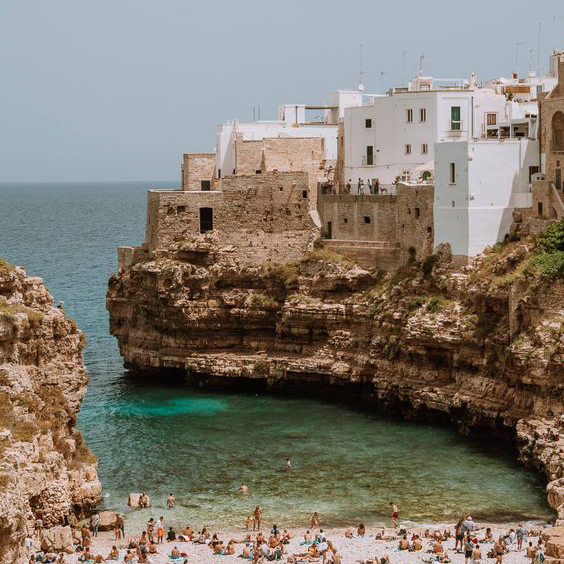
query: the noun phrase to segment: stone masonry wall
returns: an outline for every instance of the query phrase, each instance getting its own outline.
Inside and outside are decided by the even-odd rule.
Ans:
[[[212,184],[214,174],[216,157],[215,153],[207,153],[205,154],[184,154],[182,172],[182,189],[186,191],[201,191],[202,188],[201,181],[210,181]]]
[[[260,264],[266,262],[288,262],[299,259],[312,245],[319,232],[309,214],[308,197],[308,176],[302,172],[287,173],[281,172],[247,176],[229,176],[222,179],[222,191],[200,192],[170,191],[149,191],[147,231],[146,245],[150,253],[157,251],[168,251],[172,248],[182,249],[183,244],[189,243],[200,235],[200,207],[210,207],[213,211],[213,228],[219,248],[230,249],[237,261],[246,264]]]
[[[397,195],[366,195],[360,196],[340,194],[318,197],[318,208],[325,236],[328,236],[329,226],[331,222],[331,239],[338,239],[364,241],[397,242],[396,227],[396,217]]]
[[[434,188],[433,184],[421,185],[414,185],[398,184],[396,191],[397,195],[396,224],[397,239],[400,244],[402,262],[408,259],[410,246],[415,248],[417,261],[433,253],[433,212]]]

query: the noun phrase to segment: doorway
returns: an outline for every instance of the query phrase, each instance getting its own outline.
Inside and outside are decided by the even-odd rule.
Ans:
[[[203,207],[199,209],[200,223],[200,233],[204,233],[213,230],[213,209],[209,207]]]

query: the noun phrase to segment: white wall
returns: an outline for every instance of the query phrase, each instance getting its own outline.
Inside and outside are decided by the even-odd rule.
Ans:
[[[482,252],[486,246],[502,241],[509,230],[512,220],[512,212],[515,207],[529,206],[531,201],[529,186],[529,166],[538,166],[538,142],[525,139],[508,139],[503,141],[485,140],[456,143],[436,143],[435,148],[435,160],[434,245],[444,242],[450,243],[453,255],[474,256]],[[456,184],[450,184],[450,162],[456,165]]]
[[[404,171],[409,171],[415,179],[420,174],[414,170],[434,159],[434,143],[444,141],[463,141],[479,136],[485,131],[484,126],[487,112],[495,111],[500,117],[505,116],[505,97],[490,90],[477,89],[460,91],[419,91],[397,92],[392,95],[373,99],[373,105],[346,109],[345,114],[345,180],[356,182],[360,177],[365,181],[370,178],[379,178],[383,184],[389,184]],[[451,109],[454,105],[461,107],[461,128],[457,131],[451,130]],[[363,164],[367,145],[374,146],[374,166]],[[420,122],[420,108],[426,109],[426,122]],[[413,110],[413,122],[407,123],[407,109]],[[372,119],[372,129],[366,129],[364,121],[368,118]],[[429,153],[424,154],[421,149],[425,142]],[[411,154],[406,154],[406,144],[411,144]]]

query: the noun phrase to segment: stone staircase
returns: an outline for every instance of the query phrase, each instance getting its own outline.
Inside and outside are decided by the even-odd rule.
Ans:
[[[350,258],[362,266],[368,268],[376,268],[387,271],[390,271],[398,268],[401,262],[400,257],[400,248],[399,244],[386,241],[360,241],[354,240],[324,239],[324,243],[325,247]]]

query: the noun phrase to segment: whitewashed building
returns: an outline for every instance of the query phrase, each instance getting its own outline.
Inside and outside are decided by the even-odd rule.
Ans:
[[[469,257],[479,254],[488,246],[503,240],[511,225],[513,209],[531,206],[531,180],[533,175],[539,171],[539,148],[537,140],[526,137],[513,137],[504,139],[486,139],[456,143],[440,142],[435,144],[435,185],[433,213],[434,219],[434,246],[443,243],[449,243],[453,255],[463,262]]]
[[[387,96],[373,97],[369,104],[346,109],[344,123],[344,178],[355,185],[360,177],[364,182],[370,179],[379,179],[381,185],[391,185],[398,176],[402,180],[416,179],[427,164],[432,171],[435,143],[447,141],[466,141],[486,134],[486,124],[506,121],[506,97],[490,88],[477,87],[474,76],[469,82],[459,79],[436,79],[428,77],[419,77],[411,81],[408,88],[393,88]]]
[[[246,141],[283,137],[296,137],[301,138],[322,137],[325,141],[325,160],[330,161],[337,161],[337,140],[339,120],[343,118],[346,108],[361,105],[363,100],[363,93],[359,90],[338,90],[330,95],[328,104],[316,106],[303,104],[285,104],[279,107],[278,120],[258,120],[250,122],[244,122],[234,121],[219,125],[216,137],[216,169],[218,177],[231,174],[235,169],[235,140],[239,138]]]

